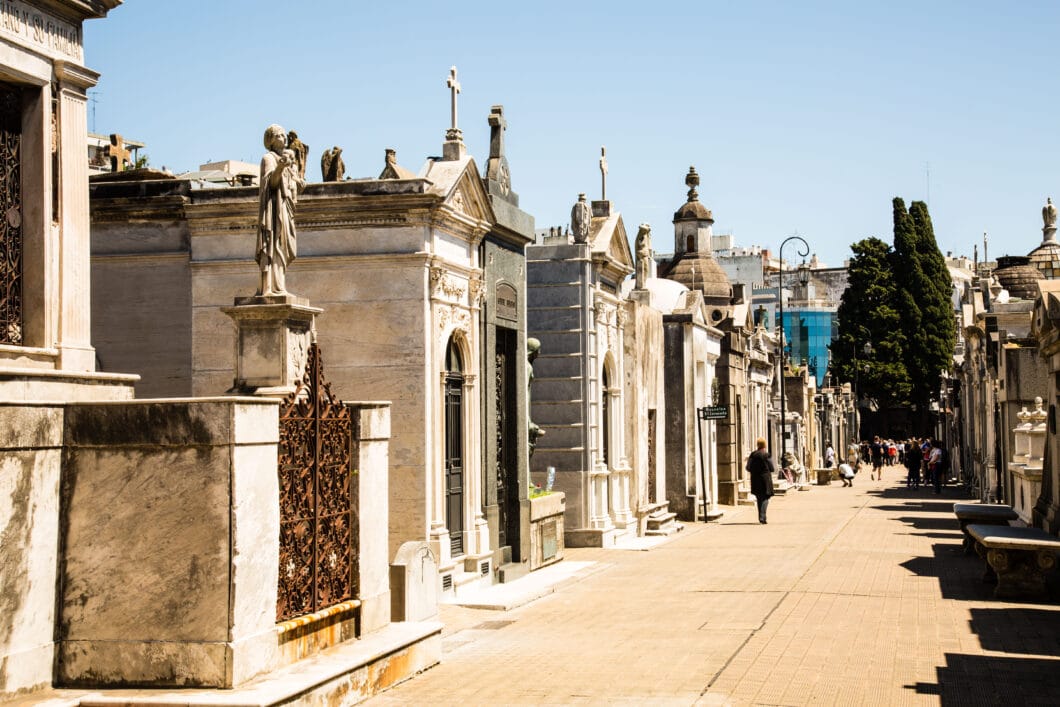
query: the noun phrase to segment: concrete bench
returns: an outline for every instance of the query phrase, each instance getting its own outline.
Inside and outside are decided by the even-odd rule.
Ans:
[[[964,537],[963,544],[965,554],[970,555],[975,553],[974,542],[967,531],[967,526],[971,524],[1007,526],[1011,520],[1016,520],[1019,516],[1012,508],[1004,504],[960,503],[954,503],[954,512],[959,522]]]
[[[974,539],[976,552],[986,560],[988,566],[984,580],[996,573],[997,581],[994,594],[995,598],[1032,598],[1041,599],[1047,596],[1044,573],[1056,566],[1056,553],[1060,551],[1060,539],[1038,528],[1004,526],[981,524],[969,524],[966,531]]]

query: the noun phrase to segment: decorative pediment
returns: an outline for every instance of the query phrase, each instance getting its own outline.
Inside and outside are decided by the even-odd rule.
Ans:
[[[604,260],[606,266],[625,275],[632,273],[635,267],[634,259],[629,245],[629,241],[621,214],[614,213],[608,216],[593,218],[590,227],[590,239],[592,246],[594,260]]]
[[[468,158],[462,160],[433,162],[426,176],[435,183],[431,190],[443,195],[443,203],[456,213],[467,218],[492,224],[496,221],[491,204],[476,166],[472,159]]]

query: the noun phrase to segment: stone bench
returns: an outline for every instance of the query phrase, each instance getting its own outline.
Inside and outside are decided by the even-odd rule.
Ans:
[[[1056,553],[1060,551],[1060,539],[1038,528],[1004,526],[972,523],[967,526],[967,532],[974,539],[976,551],[988,564],[984,581],[996,573],[997,581],[994,594],[995,598],[1029,598],[1042,599],[1047,597],[1044,573],[1056,566]]]
[[[974,542],[967,531],[967,526],[971,524],[1007,526],[1011,520],[1017,520],[1018,514],[1010,507],[1004,504],[954,503],[954,512],[959,522],[964,537],[963,544],[965,554],[970,555],[975,553]]]

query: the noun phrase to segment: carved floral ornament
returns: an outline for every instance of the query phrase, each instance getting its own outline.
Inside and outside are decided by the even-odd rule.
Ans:
[[[478,276],[473,276],[468,280],[469,304],[473,307],[478,307],[480,305],[485,293],[484,283]]]
[[[431,297],[439,297],[443,295],[447,298],[453,300],[462,300],[465,290],[458,281],[446,272],[444,268],[437,266],[431,266],[429,271],[430,289]]]
[[[471,314],[467,310],[451,304],[438,306],[437,311],[436,319],[439,332],[443,334],[443,339],[447,341],[449,336],[459,330],[466,338],[471,325]],[[453,328],[453,332],[446,331],[451,324]]]

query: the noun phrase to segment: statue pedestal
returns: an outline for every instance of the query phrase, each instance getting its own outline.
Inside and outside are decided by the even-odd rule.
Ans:
[[[324,310],[309,306],[307,299],[288,295],[273,295],[237,298],[234,306],[221,308],[223,312],[235,321],[238,331],[236,342],[236,377],[229,393],[282,397],[292,392],[304,373],[310,344],[315,338],[315,317]]]

